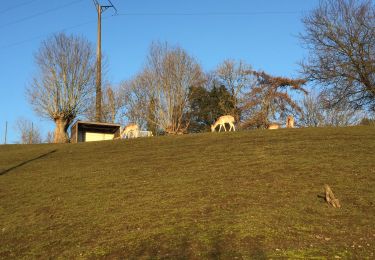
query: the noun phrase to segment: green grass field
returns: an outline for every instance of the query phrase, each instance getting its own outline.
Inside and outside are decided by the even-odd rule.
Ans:
[[[0,259],[20,258],[135,258],[224,259],[305,258],[328,259],[341,258],[374,259],[375,250],[375,127],[262,130],[231,133],[214,133],[89,143],[53,145],[0,145]],[[341,209],[330,208],[318,195],[323,195],[324,183],[329,184],[342,205]]]

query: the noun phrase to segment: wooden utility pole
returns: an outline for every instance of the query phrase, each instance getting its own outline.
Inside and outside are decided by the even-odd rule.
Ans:
[[[33,142],[33,121],[31,124],[31,131],[29,139],[30,139],[29,142],[29,144],[32,144]]]
[[[108,1],[110,5],[101,5],[97,0],[93,0],[95,6],[97,10],[98,19],[97,34],[97,54],[96,75],[96,114],[95,118],[97,122],[101,122],[102,120],[102,88],[101,71],[101,18],[101,14],[106,10],[109,8],[113,8],[117,13],[117,10],[110,0],[106,0]]]
[[[5,133],[4,144],[7,144],[7,127],[8,123],[6,120],[5,129]]]

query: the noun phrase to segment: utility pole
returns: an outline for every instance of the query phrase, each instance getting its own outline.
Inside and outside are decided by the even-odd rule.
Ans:
[[[31,124],[31,130],[29,144],[32,144],[33,142],[33,121]]]
[[[6,120],[5,129],[5,133],[4,144],[7,144],[7,127],[8,123]]]
[[[96,74],[96,114],[95,118],[97,122],[101,122],[102,120],[102,107],[101,105],[102,101],[101,70],[101,14],[109,8],[113,8],[116,12],[117,14],[117,10],[110,0],[106,0],[109,2],[109,5],[102,5],[97,1],[99,0],[93,0],[95,6],[97,10],[98,19],[97,36],[97,60],[96,69],[97,67]]]

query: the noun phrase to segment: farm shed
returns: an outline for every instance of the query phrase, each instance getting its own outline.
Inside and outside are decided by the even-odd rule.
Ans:
[[[120,124],[105,123],[93,122],[77,121],[71,128],[71,143],[86,142],[95,141],[112,140],[115,138],[120,136]]]

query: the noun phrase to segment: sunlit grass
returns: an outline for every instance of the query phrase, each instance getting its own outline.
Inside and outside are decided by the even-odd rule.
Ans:
[[[352,127],[346,128],[261,130],[257,131],[229,133],[212,133],[181,136],[160,137],[131,140],[59,145],[26,145],[0,146],[0,252],[0,258],[57,258],[95,257],[174,258],[213,258],[324,257],[331,258],[338,257],[373,258],[375,245],[375,188],[375,127]],[[324,183],[329,184],[342,205],[341,209],[330,208],[317,195],[322,194]]]

